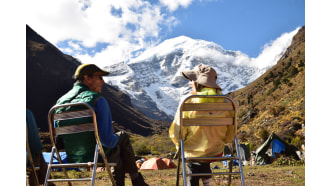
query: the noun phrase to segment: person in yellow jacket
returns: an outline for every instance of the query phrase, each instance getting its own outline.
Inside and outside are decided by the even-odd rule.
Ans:
[[[185,155],[189,157],[216,156],[222,156],[225,145],[233,140],[234,134],[234,126],[221,126],[216,128],[208,126],[195,126],[183,127],[183,134]],[[190,95],[222,95],[221,88],[216,84],[217,75],[216,71],[208,65],[201,64],[190,70],[183,71],[182,74],[186,79],[190,80],[189,84],[192,88]],[[176,115],[169,129],[169,136],[178,149],[180,141],[179,142],[180,120],[180,108],[178,108]],[[211,172],[210,162],[188,162],[187,164],[189,173]],[[194,186],[199,185],[199,179],[202,179],[204,186],[209,184],[211,176],[190,176],[188,179],[188,185]],[[195,98],[187,100],[187,102],[194,103],[217,102],[225,102],[224,98]],[[199,118],[211,114],[206,111],[186,111],[183,115],[184,118]],[[212,117],[233,117],[234,113],[230,111],[213,113],[212,112]]]

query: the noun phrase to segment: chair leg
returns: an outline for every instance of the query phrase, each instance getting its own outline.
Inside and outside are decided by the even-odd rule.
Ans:
[[[109,177],[111,181],[111,185],[116,186],[116,183],[111,171],[109,165],[108,166],[108,161],[104,153],[105,152],[100,149],[102,148],[98,148],[98,151],[101,155],[103,159],[105,168],[108,173]],[[99,147],[98,143],[97,142],[96,146]],[[97,157],[96,159],[98,159]]]
[[[31,185],[36,184],[34,185],[39,185],[39,181],[35,170],[34,171],[34,166],[32,169],[33,169],[31,172],[28,172],[27,177],[28,178],[27,181],[28,184]]]
[[[237,155],[238,157],[238,161],[240,173],[241,183],[242,186],[245,186],[244,176],[243,171],[241,157],[239,149],[239,146],[237,138],[234,139],[235,142]]]
[[[96,169],[97,165],[98,155],[98,145],[97,143],[95,147],[94,158],[94,162],[93,166],[92,175],[91,186],[93,186],[95,182]]]
[[[54,148],[58,158],[59,163],[62,164],[63,164],[61,157],[57,149],[53,147]],[[66,168],[63,167],[62,169],[67,180],[68,178],[69,180],[68,172],[67,174]],[[72,182],[68,181],[69,186],[72,186]],[[52,156],[53,158],[53,155]]]
[[[180,147],[177,155],[178,159],[177,174],[176,186],[179,186],[179,180],[180,174],[179,176],[180,172],[181,159],[180,155],[181,157],[180,151]]]
[[[48,184],[48,180],[50,177],[51,167],[52,165],[55,152],[55,147],[52,147],[51,155],[47,170],[46,176],[45,177],[44,186],[47,186]],[[64,164],[63,163],[57,150],[56,149],[56,153],[58,157],[58,159],[60,164]],[[66,168],[62,168],[63,171],[67,179],[69,178],[67,172],[66,173]],[[72,183],[70,182],[68,182],[69,186],[72,186]]]
[[[183,185],[186,186],[187,184],[186,165],[185,159],[184,148],[184,142],[181,138],[181,146],[180,144],[181,150],[180,148],[181,152],[180,152],[181,154],[180,155],[182,163],[182,169],[183,181]]]
[[[232,172],[233,166],[233,160],[230,160],[229,165],[229,172]],[[231,184],[231,174],[227,175],[229,176],[228,179],[228,186],[232,185]]]
[[[33,171],[32,170],[33,179],[34,179],[36,184],[39,185],[39,180],[37,174],[37,170],[36,172],[35,167],[36,166],[32,165]]]
[[[47,170],[45,179],[44,184],[44,186],[47,186],[48,184],[48,180],[50,175],[51,167],[53,161],[54,151],[55,153],[55,149],[56,148],[52,147],[50,159]]]

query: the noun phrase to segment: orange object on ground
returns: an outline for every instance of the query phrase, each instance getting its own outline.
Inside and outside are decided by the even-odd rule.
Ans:
[[[176,168],[176,166],[170,159],[164,158],[152,158],[144,162],[140,168],[140,170],[154,170],[163,169]]]

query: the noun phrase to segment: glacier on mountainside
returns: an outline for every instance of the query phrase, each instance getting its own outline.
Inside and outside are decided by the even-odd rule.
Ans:
[[[146,50],[139,56],[131,60],[127,63],[123,62],[104,68],[110,71],[110,76],[105,77],[105,81],[113,86],[117,87],[129,95],[133,106],[138,109],[150,118],[162,120],[172,120],[181,99],[190,92],[187,80],[182,77],[181,72],[184,70],[191,69],[195,66],[201,63],[212,66],[218,72],[218,77],[217,82],[223,90],[224,94],[231,92],[244,87],[257,78],[271,66],[261,69],[253,65],[254,58],[250,58],[246,54],[236,51],[225,50],[223,47],[212,42],[201,40],[192,39],[185,36],[181,36],[163,42],[157,46]]]

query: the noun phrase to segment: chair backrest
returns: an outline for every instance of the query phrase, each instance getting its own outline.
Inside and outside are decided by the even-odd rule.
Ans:
[[[234,137],[236,137],[237,125],[237,105],[231,97],[223,95],[193,95],[186,98],[182,103],[180,107],[180,140],[182,136],[183,127],[190,126],[225,126],[234,125]],[[183,114],[187,111],[206,112],[213,112],[210,114],[205,114],[201,117],[191,118],[185,118]],[[215,115],[219,115],[223,112],[233,112],[229,118],[228,114],[226,117],[218,117]],[[197,103],[194,100],[192,104],[189,101],[193,99],[203,99],[207,101],[204,101]],[[208,101],[207,99],[209,99],[209,103]]]
[[[96,115],[94,110],[89,104],[85,103],[70,103],[68,104],[56,105],[51,108],[48,115],[49,127],[51,137],[52,145],[55,146],[55,138],[57,135],[72,134],[85,132],[90,131],[94,131],[95,138],[97,143],[101,144],[98,133],[97,123],[96,119]],[[56,121],[69,120],[74,119],[85,118],[87,117],[92,117],[92,123],[88,123],[71,125],[67,126],[57,127],[54,126]],[[68,111],[64,111],[60,113],[56,113],[55,110],[61,108],[73,107],[77,107],[78,106],[82,107],[84,109],[80,110]]]
[[[179,181],[180,161],[182,161],[183,183],[186,186],[187,184],[186,178],[190,176],[221,175],[229,175],[229,179],[228,186],[231,182],[231,178],[232,174],[240,174],[241,180],[242,185],[245,185],[243,172],[242,165],[240,159],[240,155],[238,150],[237,129],[237,105],[231,97],[223,95],[191,95],[183,100],[180,106],[180,128],[179,137],[180,141],[179,148],[179,159],[177,173],[177,180],[176,185],[179,185]],[[185,157],[185,151],[183,135],[183,127],[192,127],[190,126],[211,127],[215,127],[214,130],[223,130],[223,126],[230,126],[234,128],[233,133],[233,146],[236,150],[237,156],[233,156],[233,152],[231,152],[232,156],[230,157],[218,157],[220,156],[212,157],[207,156],[201,157]],[[185,164],[188,162],[203,161],[209,162],[216,161],[228,161],[226,160],[232,161],[236,159],[240,160],[239,161],[239,172],[232,172],[232,163],[230,165],[229,172],[205,173],[187,173]],[[191,117],[184,117],[189,115]],[[184,113],[188,111],[188,114]],[[193,118],[193,113],[195,115]]]
[[[49,182],[62,181],[68,181],[70,186],[72,181],[91,181],[91,185],[94,185],[95,177],[96,170],[97,166],[105,166],[108,173],[111,181],[114,186],[115,182],[110,169],[110,166],[116,166],[116,163],[109,163],[106,157],[99,137],[95,110],[87,103],[67,103],[69,104],[54,105],[50,110],[48,115],[48,119],[50,136],[52,144],[52,151],[51,160],[47,170],[45,185]],[[63,164],[58,151],[56,147],[55,140],[56,136],[59,135],[76,134],[86,132],[91,132],[94,131],[95,140],[96,144],[94,152],[94,158],[93,162],[73,163]],[[54,179],[49,179],[50,172],[51,167],[92,167],[93,167],[92,177],[90,178],[69,179],[68,175],[65,168],[63,170],[65,175],[67,179],[62,179],[58,180]],[[55,151],[59,161],[59,165],[52,165],[52,161],[53,157]],[[66,126],[56,126],[55,128],[55,123],[60,121],[70,121],[64,125]],[[100,153],[103,159],[103,163],[97,163],[98,157],[98,153]],[[90,123],[86,123],[86,121],[91,121]],[[75,108],[73,109],[65,109],[67,108]],[[83,121],[82,124],[78,122]],[[58,109],[61,112],[57,112]],[[86,120],[84,118],[90,118]],[[79,141],[78,138],[79,143],[84,143]],[[84,120],[79,120],[82,118]]]

